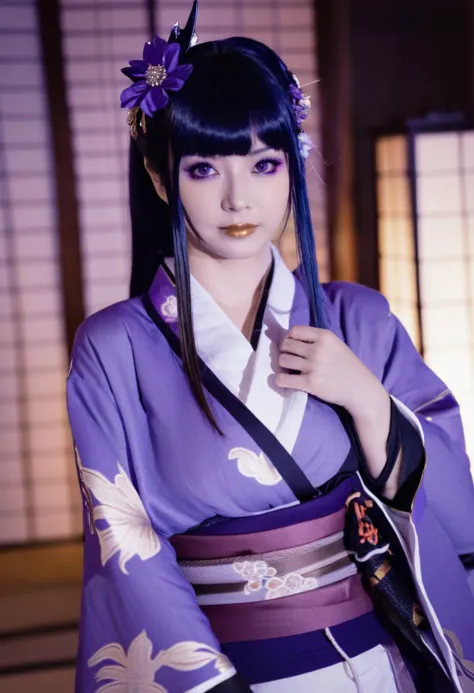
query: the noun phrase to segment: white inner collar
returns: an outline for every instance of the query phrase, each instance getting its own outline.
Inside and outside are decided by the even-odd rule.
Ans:
[[[257,348],[254,352],[250,343],[218,304],[195,278],[191,276],[191,294],[195,341],[199,356],[231,392],[241,400],[267,428],[271,430],[285,447],[291,451],[297,436],[306,404],[307,394],[278,388],[274,381],[278,366],[280,344],[288,333],[295,292],[295,278],[284,263],[277,249],[273,245],[274,271],[265,309]],[[167,258],[166,265],[174,271],[174,261]],[[290,418],[294,421],[292,426],[285,425]],[[297,421],[290,415],[298,411]]]

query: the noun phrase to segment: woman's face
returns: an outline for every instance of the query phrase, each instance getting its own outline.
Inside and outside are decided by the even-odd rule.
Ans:
[[[236,155],[206,158],[198,156],[186,156],[181,160],[179,176],[180,194],[187,218],[189,229],[189,242],[195,249],[220,259],[235,259],[252,257],[264,249],[283,227],[288,213],[289,203],[289,175],[285,152],[270,149],[262,141],[256,139],[249,154],[245,156]]]

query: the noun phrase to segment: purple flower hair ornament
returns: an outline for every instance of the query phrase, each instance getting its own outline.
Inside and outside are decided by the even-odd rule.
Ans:
[[[154,112],[166,106],[169,100],[168,92],[177,91],[181,89],[193,70],[192,64],[179,64],[180,52],[180,45],[176,42],[169,43],[155,35],[152,41],[146,43],[143,50],[143,60],[131,60],[128,67],[122,68],[122,73],[135,82],[121,93],[121,107],[131,109],[139,108],[147,115],[151,117]]]
[[[302,91],[300,87],[292,84],[289,87],[290,98],[297,123],[299,126],[308,116],[311,105],[310,97]]]
[[[304,93],[301,88],[297,78],[293,73],[294,84],[290,84],[289,91],[290,100],[293,110],[298,128],[299,128],[298,139],[300,154],[303,159],[307,159],[311,151],[314,147],[310,136],[303,131],[302,126],[303,121],[307,118],[311,107],[311,103],[310,96]]]

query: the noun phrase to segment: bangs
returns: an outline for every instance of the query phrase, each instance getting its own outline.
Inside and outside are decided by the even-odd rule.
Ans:
[[[173,97],[173,103],[170,115],[170,131],[172,150],[177,157],[189,155],[210,156],[248,155],[256,138],[272,149],[290,152],[293,124],[288,106],[289,100],[282,92],[282,88],[271,72],[242,52],[225,51],[226,41],[194,47],[189,53],[194,69],[185,87]]]

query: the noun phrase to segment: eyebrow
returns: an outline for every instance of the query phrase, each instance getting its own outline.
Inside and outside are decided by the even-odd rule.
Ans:
[[[258,155],[269,151],[273,151],[272,147],[265,146],[258,149],[252,150],[249,151],[248,156]],[[183,156],[183,158],[188,157],[195,157],[204,159],[208,158],[209,159],[218,158],[218,155],[213,155],[206,157],[205,155],[195,154],[188,154]]]
[[[249,153],[249,155],[255,155],[263,153],[272,150],[272,148],[267,146],[268,147],[263,147],[259,149],[251,150]]]

